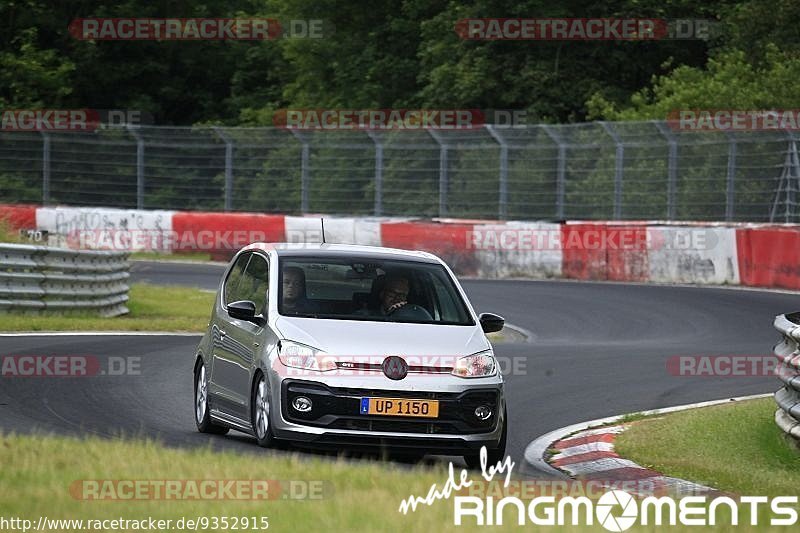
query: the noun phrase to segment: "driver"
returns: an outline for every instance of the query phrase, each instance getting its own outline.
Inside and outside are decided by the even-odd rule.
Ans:
[[[282,291],[283,295],[282,306],[282,313],[287,314],[317,313],[320,310],[310,301],[306,298],[306,285],[305,274],[302,268],[291,266],[283,268]]]
[[[417,320],[432,320],[432,318],[426,310],[420,306],[415,304],[408,304],[408,297],[410,290],[410,282],[407,277],[400,275],[395,275],[389,274],[387,277],[383,288],[379,294],[380,302],[379,310],[363,310],[367,312],[358,314],[378,314],[382,316],[389,316]]]

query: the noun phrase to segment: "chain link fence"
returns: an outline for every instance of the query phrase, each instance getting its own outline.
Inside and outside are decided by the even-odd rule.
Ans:
[[[794,132],[685,132],[672,130],[662,121],[510,127],[488,126],[474,130],[360,131],[291,131],[277,128],[165,127],[108,128],[91,133],[0,132],[0,201],[148,209],[217,210],[295,213],[507,219],[623,219],[800,222],[800,164]]]

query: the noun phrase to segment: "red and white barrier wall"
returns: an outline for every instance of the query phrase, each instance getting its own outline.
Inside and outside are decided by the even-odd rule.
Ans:
[[[474,220],[324,217],[326,242],[382,246],[430,251],[440,256],[460,275],[494,278],[523,277],[678,283],[723,284],[800,289],[800,225],[772,225],[744,224],[571,221],[564,223]],[[36,229],[48,233],[49,243],[76,248],[146,250],[166,252],[209,251],[215,259],[224,259],[249,242],[321,242],[320,216],[299,217],[269,214],[126,210],[106,208],[14,206],[0,205],[0,219],[13,229]]]

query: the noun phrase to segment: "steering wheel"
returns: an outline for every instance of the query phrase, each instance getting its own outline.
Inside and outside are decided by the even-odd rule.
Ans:
[[[387,316],[399,317],[408,319],[423,320],[432,320],[430,313],[425,309],[417,304],[410,304],[406,303],[387,312]]]

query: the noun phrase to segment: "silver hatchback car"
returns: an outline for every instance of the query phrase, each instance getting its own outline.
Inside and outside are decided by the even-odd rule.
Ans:
[[[489,464],[504,458],[506,445],[507,419],[502,376],[485,333],[501,330],[504,318],[488,313],[477,316],[453,273],[441,259],[429,253],[374,247],[326,244],[312,245],[255,243],[241,250],[231,261],[220,284],[207,330],[198,347],[193,366],[196,424],[200,432],[223,434],[232,429],[253,435],[260,446],[269,447],[287,441],[312,447],[367,448],[420,457],[426,454],[462,455],[469,466],[478,466],[481,447],[486,446]]]

